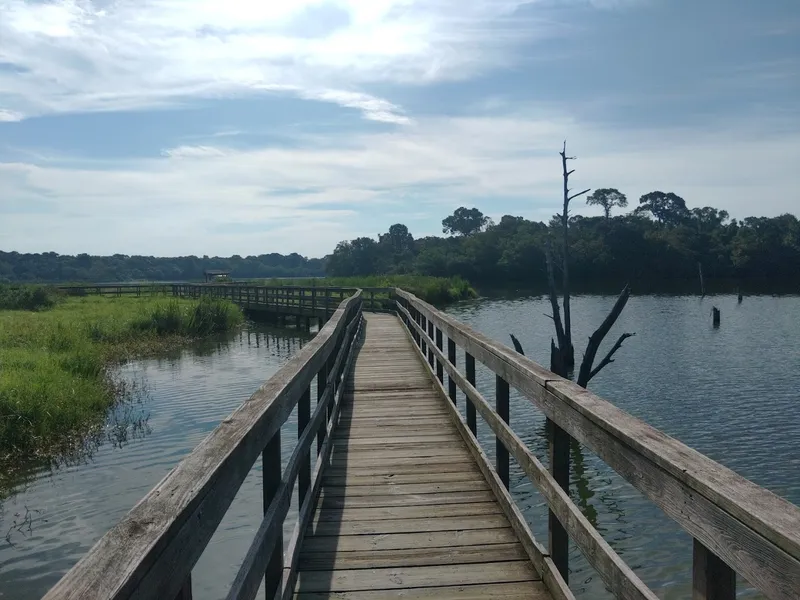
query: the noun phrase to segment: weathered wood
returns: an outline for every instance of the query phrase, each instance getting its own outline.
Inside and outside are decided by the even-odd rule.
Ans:
[[[566,524],[572,537],[615,594],[621,598],[655,600],[654,596],[632,571],[601,537],[570,499],[568,493],[538,460],[476,389],[454,368],[448,367],[448,376],[452,376],[472,404],[477,408],[497,437],[517,460],[526,474],[539,489],[561,522]],[[565,582],[551,558],[545,557],[543,575],[555,596],[570,597]]]
[[[435,328],[436,346],[440,352],[443,348],[443,337],[442,332],[439,328]],[[436,373],[437,377],[442,384],[444,380],[443,369],[442,361],[437,359],[436,366]]]
[[[449,504],[460,504],[474,502],[490,502],[495,500],[493,493],[488,490],[480,491],[444,492],[433,494],[425,494],[403,495],[398,494],[388,495],[356,496],[355,495],[337,496],[328,495],[324,489],[320,495],[325,507],[338,507],[342,508],[355,507],[386,507],[409,506],[423,506]]]
[[[287,550],[288,566],[284,573],[281,597],[285,599],[292,596],[295,585],[300,548],[303,542],[307,528],[313,516],[323,479],[323,473],[333,447],[333,438],[331,434],[336,426],[337,418],[344,396],[343,389],[339,388],[335,396],[333,409],[330,413],[326,426],[328,430],[327,438],[323,445],[316,464],[312,487],[302,503],[297,521]],[[355,351],[356,340],[360,334],[362,319],[360,314],[357,318],[358,326],[354,336],[343,344],[343,352],[347,353],[348,358],[342,369],[343,376],[347,377],[352,368]]]
[[[451,472],[441,472],[434,470],[425,470],[419,469],[416,473],[406,474],[360,475],[350,472],[346,475],[334,475],[327,471],[324,480],[325,484],[333,486],[345,486],[350,487],[354,486],[384,484],[384,483],[403,484],[438,483],[442,482],[465,481],[474,480],[479,471],[476,469],[468,468]]]
[[[519,560],[527,560],[527,556],[519,543],[504,543],[438,548],[422,548],[375,551],[325,552],[301,552],[299,569],[326,571],[344,569],[403,567],[451,564],[479,564],[491,562],[503,562]]]
[[[477,426],[475,406],[471,402],[468,397],[465,397],[466,409],[466,419],[468,427],[473,435],[477,435]],[[475,358],[467,352],[465,356],[465,364],[467,380],[474,387],[476,383]]]
[[[448,361],[455,367],[457,358],[457,348],[455,343],[453,340],[448,338],[447,346],[448,348]],[[448,378],[448,394],[451,401],[455,404],[457,403],[457,386],[455,380]]]
[[[295,595],[296,600],[319,600],[332,598],[336,600],[375,600],[379,598],[402,598],[406,600],[414,600],[434,598],[442,600],[484,600],[488,598],[502,600],[524,598],[530,600],[542,600],[551,598],[542,582],[528,582],[488,584],[427,587],[395,590],[344,592],[329,594],[325,592],[319,593],[310,592]]]
[[[279,430],[267,445],[262,455],[263,475],[263,513],[266,517],[272,502],[278,492],[282,478],[281,467],[281,443]],[[274,547],[271,551],[271,555],[265,573],[264,587],[267,598],[272,598],[281,582],[283,567],[283,539],[281,531],[277,537]]]
[[[309,449],[316,435],[317,428],[328,420],[327,402],[326,398],[332,394],[333,387],[329,386],[317,406],[306,427],[302,431],[269,507],[239,570],[228,595],[228,600],[251,599],[255,597],[259,586],[260,573],[265,567],[273,548],[283,550],[276,544],[282,533],[284,520],[288,511],[294,483],[306,467]],[[304,530],[313,509],[308,506],[313,504],[316,492],[319,488],[320,472],[326,460],[332,444],[330,435],[323,445],[323,452],[317,464],[315,472],[314,488],[299,496],[303,501],[298,521]],[[296,549],[289,553],[291,570],[293,562],[296,562]],[[349,344],[345,343],[340,346],[340,353],[347,353]],[[335,422],[331,418],[328,424],[329,431],[335,427]],[[290,549],[297,540],[293,536]],[[339,404],[337,401],[334,410],[334,417]]]
[[[329,355],[346,325],[346,317],[361,304],[359,293],[342,304],[322,331],[238,409],[232,413],[81,559],[44,597],[48,599],[127,598],[136,593],[143,597],[174,597],[210,539],[256,459],[290,414],[299,397]]]
[[[464,492],[489,490],[487,484],[479,479],[473,479],[469,481],[461,481],[430,483],[396,484],[388,483],[379,485],[338,487],[334,486],[325,486],[325,495],[331,497],[346,496],[350,497],[361,496],[414,495],[435,494],[446,492]]]
[[[509,422],[509,406],[510,392],[508,383],[499,376],[496,376],[496,410],[498,415],[507,423]],[[500,479],[507,489],[509,488],[509,453],[499,436],[496,440],[496,469]]]
[[[304,552],[382,551],[387,550],[434,548],[445,548],[486,544],[513,543],[517,542],[516,536],[510,527],[494,529],[446,531],[405,534],[383,535],[333,536],[315,536],[306,538],[303,547]]]
[[[548,443],[550,470],[554,480],[562,490],[569,494],[570,463],[570,436],[552,420],[548,419],[546,425],[549,438]],[[550,508],[548,518],[548,544],[550,556],[564,581],[568,583],[569,571],[569,537],[566,529],[555,512]]]
[[[496,529],[508,525],[504,514],[495,512],[488,515],[471,515],[467,520],[464,516],[427,518],[335,521],[327,520],[317,522],[308,533],[319,536],[413,533],[428,533],[438,531],[463,531],[467,522],[470,530],[487,529]]]
[[[473,515],[478,516],[486,515],[501,514],[498,505],[493,502],[475,502],[475,503],[388,507],[358,508],[336,508],[320,507],[315,516],[315,523],[321,521],[364,521],[392,519],[414,519],[465,516]]]
[[[415,310],[434,322],[446,334],[524,394],[570,435],[596,452],[605,461],[642,491],[685,529],[728,563],[763,592],[774,598],[791,598],[800,585],[800,509],[758,486],[583,389],[550,373],[540,366],[462,325],[409,294],[398,290],[398,297],[414,305]],[[674,491],[672,499],[664,495],[665,486]],[[690,510],[678,510],[684,501],[688,503]],[[644,478],[638,473],[642,468],[649,476]]]
[[[695,539],[693,543],[693,593],[692,600],[735,600],[736,594],[736,574],[732,569]]]
[[[306,389],[299,398],[297,409],[298,438],[302,437],[306,429],[309,425],[310,415],[310,387]],[[300,466],[298,473],[298,498],[302,500],[306,497],[310,484],[311,473],[310,452],[306,451],[302,456]]]
[[[491,488],[501,508],[504,512],[536,571],[549,579],[549,586],[558,598],[571,598],[571,593],[559,573],[548,571],[550,565],[545,561],[546,551],[535,539],[523,515],[514,502],[473,433],[465,424],[456,408],[449,403],[445,403],[450,410],[451,422],[455,424],[468,449],[475,459],[486,481]],[[443,387],[439,384],[438,389],[441,395],[446,397],[446,393]],[[454,368],[449,371],[456,377],[461,376]],[[401,312],[406,309],[399,307]],[[434,386],[438,381],[434,380]]]
[[[381,569],[341,570],[329,572],[311,571],[301,572],[298,578],[297,593],[312,592],[334,592],[368,590],[384,590],[438,586],[534,581],[540,580],[528,562],[522,561],[484,563],[479,570],[473,565],[445,565]]]

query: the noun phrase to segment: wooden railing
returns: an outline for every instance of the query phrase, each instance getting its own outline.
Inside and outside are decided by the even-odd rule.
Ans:
[[[58,288],[69,295],[77,296],[100,295],[116,297],[133,296],[171,295],[176,297],[193,298],[208,296],[227,299],[240,305],[247,309],[262,309],[302,316],[318,316],[327,318],[345,298],[355,294],[360,288],[313,286],[263,286],[233,283],[223,284],[198,284],[190,283],[148,284],[113,283],[113,284],[78,285],[59,286]],[[393,288],[364,288],[361,292],[365,310],[382,310],[393,304],[389,299],[389,295],[393,292]]]
[[[319,334],[208,436],[78,562],[46,596],[47,600],[64,599],[191,598],[191,572],[259,455],[263,462],[264,518],[227,598],[254,598],[263,579],[269,596],[291,597],[300,545],[314,510],[322,479],[322,470],[331,451],[333,431],[362,328],[362,298],[360,290],[342,302]],[[297,405],[298,439],[286,468],[281,472],[281,428]],[[299,514],[284,562],[282,531],[296,481],[300,503]],[[317,378],[317,405],[311,414],[311,382]],[[312,474],[310,452],[316,438],[316,466]]]
[[[409,293],[396,290],[397,309],[442,394],[449,398],[451,415],[532,560],[556,598],[572,598],[568,585],[568,540],[572,539],[617,598],[656,600],[654,595],[591,525],[568,495],[571,440],[584,444],[661,509],[693,537],[693,599],[734,600],[736,572],[772,600],[797,600],[800,596],[800,509],[582,388],[466,326]],[[523,516],[509,494],[509,456],[513,456],[549,505],[548,549],[535,541]],[[549,469],[543,465],[509,426],[509,391],[513,387],[546,415],[549,433]],[[480,414],[496,436],[496,465],[492,465],[476,440],[476,412]],[[476,388],[475,365],[476,360],[495,372],[496,386],[494,408]],[[466,397],[466,424],[455,406],[459,388]],[[457,369],[457,347],[465,351],[465,375]]]
[[[172,293],[172,284],[162,283],[108,283],[104,284],[70,285],[60,285],[55,287],[70,296],[79,296],[96,295],[120,297],[125,296],[133,296],[138,297],[142,296],[167,295]]]

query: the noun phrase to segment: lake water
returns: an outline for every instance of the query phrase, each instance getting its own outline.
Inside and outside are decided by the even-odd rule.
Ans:
[[[800,505],[800,387],[797,376],[800,365],[800,296],[747,296],[739,306],[736,296],[633,296],[607,339],[606,352],[623,331],[637,334],[626,341],[613,362],[592,380],[588,388],[625,410],[781,496]],[[677,525],[590,452],[573,447],[571,495],[610,544],[657,594],[664,599],[690,598],[692,540]],[[452,307],[447,311],[479,331],[510,345],[509,333],[515,333],[529,357],[548,366],[550,342],[553,332],[549,302],[545,295],[512,299],[484,299]],[[572,309],[576,361],[579,365],[588,337],[604,319],[616,297],[587,295],[574,298]],[[512,392],[511,426],[541,459],[547,454],[543,417],[529,402]],[[547,543],[546,504],[512,461],[511,490],[526,515],[537,538]],[[588,567],[579,550],[571,548],[571,586],[579,597],[608,598],[598,576]],[[485,369],[478,369],[477,386],[486,397],[494,399],[494,374]],[[479,417],[479,439],[489,455],[494,456],[494,439]],[[721,327],[712,328],[711,306],[721,308]],[[741,596],[759,597],[740,582]]]
[[[635,332],[619,352],[616,360],[590,383],[591,390],[794,503],[800,504],[800,387],[796,381],[800,360],[800,296],[752,296],[738,306],[735,297],[633,296],[610,338],[624,331]],[[119,376],[134,385],[133,398],[110,415],[108,428],[89,458],[59,469],[34,471],[0,510],[0,598],[39,599],[86,551],[218,424],[311,338],[306,332],[253,326],[234,337],[205,344],[164,359],[139,361],[125,366]],[[609,542],[661,598],[690,598],[691,538],[587,450],[573,449],[572,495]],[[258,461],[193,573],[195,598],[223,598],[261,518],[261,469]],[[506,344],[509,331],[518,335],[528,355],[546,365],[552,328],[546,297],[480,299],[447,308],[454,316]],[[586,339],[614,302],[614,297],[586,295],[574,298],[573,311],[576,358],[579,362]],[[545,457],[544,419],[526,400],[512,393],[511,424],[539,457]],[[512,462],[512,491],[538,538],[546,543],[546,509],[541,498]],[[608,598],[598,578],[573,547],[571,585],[581,598]],[[292,414],[282,436],[284,461],[288,460],[296,433],[296,418]],[[494,375],[478,366],[478,388],[490,399],[494,394]],[[479,418],[479,436],[488,454],[493,455],[495,441]],[[711,305],[722,308],[722,327],[711,328]]]

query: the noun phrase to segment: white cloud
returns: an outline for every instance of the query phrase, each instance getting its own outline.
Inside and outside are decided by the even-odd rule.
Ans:
[[[337,145],[306,140],[301,147],[242,150],[210,146],[186,146],[169,150],[164,157],[109,165],[89,162],[78,168],[66,168],[50,161],[43,166],[0,163],[0,233],[4,246],[22,251],[182,254],[246,254],[273,251],[321,255],[331,251],[337,241],[359,235],[373,235],[405,216],[414,233],[438,230],[438,221],[459,205],[477,206],[496,219],[508,212],[545,221],[559,209],[560,169],[557,153],[566,135],[571,153],[577,155],[574,187],[619,187],[634,206],[639,196],[655,189],[677,192],[692,206],[711,205],[728,210],[736,219],[752,215],[773,215],[796,210],[796,200],[785,192],[800,188],[800,132],[794,130],[765,132],[771,128],[734,122],[720,123],[710,132],[690,130],[641,130],[635,135],[597,127],[561,115],[533,112],[506,117],[417,119],[396,132],[352,135]],[[47,200],[56,210],[52,218],[3,210],[3,198],[23,202]],[[594,211],[578,203],[574,211],[594,215]]]
[[[225,151],[215,147],[200,145],[202,146],[182,146],[163,150],[161,155],[173,158],[193,158],[214,157],[225,156]]]
[[[0,108],[0,122],[13,122],[20,121],[24,119],[24,115],[18,112],[4,109]]]
[[[487,67],[509,64],[509,47],[523,39],[552,33],[543,27],[503,26],[505,20],[524,0],[304,0],[255,2],[248,0],[121,0],[111,3],[87,0],[64,0],[57,2],[28,2],[24,0],[0,0],[0,62],[15,66],[14,70],[0,71],[0,99],[15,113],[30,115],[54,112],[115,110],[165,105],[187,96],[235,95],[264,90],[295,94],[361,110],[368,119],[404,124],[409,120],[395,104],[362,91],[367,82],[382,81],[418,83],[425,80],[461,78]],[[322,32],[304,31],[303,18],[319,27],[312,11],[332,8],[347,14],[341,25]]]

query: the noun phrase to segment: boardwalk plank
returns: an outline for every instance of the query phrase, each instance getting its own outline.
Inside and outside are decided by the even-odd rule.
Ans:
[[[383,597],[549,598],[533,565],[451,418],[444,399],[438,394],[396,316],[368,315],[364,344],[356,364],[354,377],[348,382],[331,458],[325,472],[316,514],[306,533],[300,555],[295,593],[297,598],[334,597],[360,599]]]
[[[324,599],[339,600],[374,600],[388,598],[401,598],[407,600],[418,600],[424,598],[435,598],[439,600],[478,600],[495,599],[506,600],[510,599],[545,600],[551,597],[541,582],[519,582],[521,583],[467,585],[421,588],[411,588],[392,590],[345,592],[300,593],[295,595],[296,600],[320,600]]]
[[[517,560],[527,560],[527,556],[519,543],[505,543],[503,544],[484,544],[469,546],[446,547],[372,551],[324,552],[309,552],[301,554],[300,565],[301,570],[326,570],[426,566],[452,564],[468,564],[492,562],[505,562]]]
[[[479,568],[472,564],[465,564],[394,568],[323,571],[301,571],[298,577],[297,592],[349,591],[376,590],[495,583],[535,581],[538,579],[531,564],[525,561],[482,563]]]

